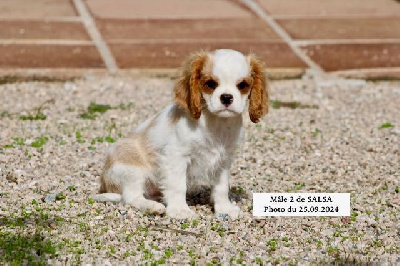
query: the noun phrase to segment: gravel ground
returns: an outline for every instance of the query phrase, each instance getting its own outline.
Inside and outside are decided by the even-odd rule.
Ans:
[[[29,82],[0,85],[0,263],[27,261],[64,264],[89,263],[134,264],[146,262],[172,264],[240,263],[253,264],[265,262],[275,264],[364,263],[400,264],[399,194],[400,138],[400,82],[382,82],[359,84],[328,82],[318,89],[310,79],[271,82],[271,112],[258,124],[247,124],[246,139],[239,151],[231,173],[232,197],[242,209],[242,218],[236,221],[215,218],[207,199],[209,192],[206,187],[201,193],[190,196],[191,206],[201,216],[196,221],[181,221],[141,213],[127,206],[94,202],[90,198],[99,188],[98,181],[107,148],[114,141],[124,135],[146,118],[154,114],[170,102],[173,80],[166,78],[88,78],[66,82]],[[252,192],[351,192],[351,217],[271,217],[255,219],[252,215]]]

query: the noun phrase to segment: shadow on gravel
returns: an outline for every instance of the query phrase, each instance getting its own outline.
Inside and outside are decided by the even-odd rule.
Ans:
[[[328,254],[333,257],[333,259],[329,261],[317,261],[316,264],[319,265],[332,265],[345,266],[350,265],[354,266],[363,265],[373,265],[371,262],[361,261],[354,258],[350,255],[345,256],[347,257],[340,256],[336,256],[336,254],[332,253]]]
[[[207,186],[201,186],[200,188],[196,188],[196,191],[189,191],[187,194],[187,201],[190,206],[199,205],[208,205],[212,206],[211,197],[211,188]],[[249,197],[248,195],[242,187],[238,186],[232,186],[229,193],[229,197],[231,201],[239,202],[243,199],[248,199]]]
[[[24,82],[60,82],[73,81],[77,78],[58,78],[42,76],[29,76],[25,77],[21,76],[1,76],[0,79],[0,85],[9,84],[19,83]]]

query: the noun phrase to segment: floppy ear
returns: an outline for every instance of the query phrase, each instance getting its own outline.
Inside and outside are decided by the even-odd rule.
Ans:
[[[258,123],[262,117],[268,113],[268,109],[269,99],[267,84],[265,78],[263,68],[264,70],[264,65],[257,57],[252,54],[249,54],[248,58],[251,69],[251,74],[253,81],[252,86],[249,97],[249,112],[250,118],[253,123]]]
[[[201,115],[201,93],[202,89],[201,78],[201,72],[203,68],[205,62],[207,58],[207,53],[203,51],[199,52],[193,53],[189,56],[183,64],[182,67],[180,76],[175,86],[174,92],[175,102],[180,106],[186,110],[194,119],[199,119]]]

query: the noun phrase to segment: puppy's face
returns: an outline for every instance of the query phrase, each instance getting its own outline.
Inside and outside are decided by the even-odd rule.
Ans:
[[[252,55],[246,57],[238,51],[222,49],[211,53],[201,52],[192,54],[184,64],[181,76],[175,88],[175,99],[178,105],[184,108],[190,113],[193,118],[198,119],[201,114],[202,104],[205,103],[206,107],[211,113],[221,117],[231,117],[243,114],[249,98],[249,114],[252,121],[256,123],[263,116],[268,112],[268,93],[262,69],[262,63]]]
[[[214,54],[209,54],[203,67],[201,80],[202,86],[202,95],[209,111],[217,116],[226,117],[231,117],[241,114],[245,109],[252,84],[251,67],[248,59],[245,58],[241,53],[230,50],[217,50]]]

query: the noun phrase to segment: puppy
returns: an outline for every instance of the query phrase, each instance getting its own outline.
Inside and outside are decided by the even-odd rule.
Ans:
[[[251,121],[257,123],[268,111],[268,92],[263,72],[263,64],[253,55],[246,56],[234,50],[222,49],[208,53],[203,51],[191,54],[183,64],[181,74],[174,88],[174,103],[164,108],[160,113],[144,122],[125,138],[118,141],[109,151],[101,178],[100,193],[95,198],[100,201],[121,201],[141,210],[159,214],[166,212],[167,216],[179,219],[193,218],[197,215],[190,209],[186,201],[187,189],[195,186],[200,181],[207,181],[212,187],[211,195],[216,215],[227,214],[234,220],[239,217],[240,208],[229,201],[229,173],[236,147],[242,136],[243,114],[248,111]],[[153,199],[161,196],[167,207]]]

